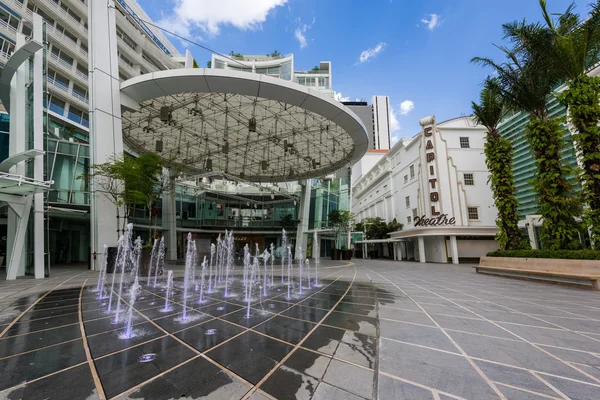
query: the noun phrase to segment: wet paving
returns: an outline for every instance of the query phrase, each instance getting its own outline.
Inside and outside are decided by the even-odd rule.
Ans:
[[[600,399],[600,294],[584,290],[475,274],[469,266],[441,265],[358,260],[351,262],[323,262],[321,285],[287,297],[287,287],[280,284],[268,289],[267,296],[252,298],[249,319],[240,281],[234,280],[227,298],[221,284],[199,304],[199,293],[192,291],[187,300],[187,321],[181,321],[183,309],[182,271],[175,270],[175,283],[169,309],[165,310],[165,289],[145,285],[134,306],[132,338],[122,338],[126,321],[113,321],[117,295],[113,296],[113,313],[107,313],[107,301],[94,292],[97,275],[91,271],[59,270],[53,278],[44,281],[24,280],[0,283],[0,399],[200,399],[499,399]],[[128,308],[123,296],[122,311]]]

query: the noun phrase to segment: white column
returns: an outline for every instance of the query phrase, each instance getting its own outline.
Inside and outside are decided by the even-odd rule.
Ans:
[[[26,151],[26,141],[25,135],[26,129],[26,112],[25,108],[26,98],[26,91],[28,64],[26,61],[18,69],[13,78],[11,85],[10,100],[11,98],[10,117],[9,155],[12,155]],[[25,252],[23,247],[18,247],[17,236],[19,232],[20,218],[18,213],[10,207],[8,208],[7,229],[7,258],[12,253],[14,247],[21,254]],[[20,257],[12,261],[17,265],[14,270],[14,276],[24,276],[25,272],[25,257]],[[17,175],[21,175],[25,176],[25,162],[20,162],[11,168],[10,172]],[[20,33],[16,33],[16,50],[25,44],[25,36]],[[8,272],[10,258],[6,263]],[[25,242],[23,239],[20,246],[24,246]]]
[[[33,195],[26,195],[24,201],[23,205],[10,204],[9,208],[16,207],[14,211],[17,215],[17,222],[15,232],[13,245],[10,253],[6,252],[9,257],[6,264],[7,266],[7,280],[15,280],[17,276],[20,276],[24,275],[24,268],[22,271],[20,267],[24,267],[24,263],[26,251],[25,242],[28,222],[32,203]]]
[[[418,239],[419,260],[421,263],[425,263],[426,262],[425,249],[425,245],[424,238],[423,236],[419,236]]]
[[[459,260],[457,242],[456,236],[450,236],[450,245],[452,256],[452,263],[455,264],[459,264]]]
[[[39,51],[34,54],[33,69],[33,103],[31,107],[33,111],[33,132],[34,140],[33,147],[37,150],[43,150],[44,131],[43,116],[43,51]],[[34,194],[34,272],[36,280],[45,278],[45,245],[44,247],[46,229],[44,225],[44,193]],[[40,43],[43,43],[43,19],[39,14],[33,13],[33,39]],[[35,157],[34,164],[34,179],[40,181],[44,181],[44,155],[40,154]]]
[[[393,244],[393,257],[394,261],[397,261],[398,260],[397,255],[397,244],[395,241]]]
[[[312,182],[309,178],[307,181],[306,179],[304,190],[302,191],[299,210],[299,221],[297,229],[296,240],[296,247],[295,252],[297,258],[301,254],[299,253],[305,254],[306,250],[307,238],[307,234],[309,223],[310,206],[311,186]]]
[[[122,128],[120,102],[120,87],[118,65],[116,32],[115,7],[114,1],[110,0],[88,1],[88,22],[89,26],[88,47],[89,51],[90,135],[91,164],[100,164],[106,162],[110,157],[122,155],[123,151]],[[103,245],[116,246],[118,226],[115,207],[104,195],[95,192],[98,188],[96,183],[92,180],[91,215],[91,253],[96,252],[98,256],[91,268],[97,270],[103,257]]]

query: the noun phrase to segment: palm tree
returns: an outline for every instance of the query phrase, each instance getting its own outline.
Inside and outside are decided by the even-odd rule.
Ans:
[[[560,79],[566,83],[567,87],[557,98],[569,109],[568,119],[577,132],[572,136],[582,165],[582,171],[580,175],[584,196],[588,205],[584,217],[584,222],[590,229],[592,242],[596,248],[600,248],[600,105],[598,100],[600,96],[600,77],[587,76],[590,69],[597,67],[600,60],[600,1],[593,4],[589,18],[583,22],[575,12],[573,4],[555,19],[548,13],[545,0],[540,0],[540,4],[547,29],[552,33],[553,45],[545,49],[553,61],[552,66]]]
[[[538,196],[539,211],[543,218],[542,240],[548,249],[560,249],[571,248],[578,240],[578,225],[575,219],[577,202],[572,193],[572,187],[567,178],[570,171],[561,158],[561,151],[564,145],[562,136],[563,130],[558,119],[549,118],[547,101],[560,81],[549,60],[549,55],[543,49],[551,45],[553,35],[539,24],[527,24],[524,20],[503,25],[504,37],[513,45],[512,49],[499,47],[506,56],[506,62],[497,63],[488,58],[474,58],[472,61],[481,65],[492,67],[498,76],[491,82],[510,109],[528,112],[531,117],[524,134],[533,152],[537,168],[537,175],[533,186]]]
[[[516,250],[529,247],[518,227],[519,218],[518,203],[516,196],[516,187],[512,169],[513,149],[510,141],[500,135],[498,128],[507,111],[495,81],[491,79],[487,79],[480,94],[480,104],[472,102],[473,113],[478,124],[485,126],[487,130],[486,141],[484,148],[486,159],[486,164],[490,172],[489,181],[494,197],[494,202],[498,212],[497,224],[499,231],[496,237],[502,250]]]

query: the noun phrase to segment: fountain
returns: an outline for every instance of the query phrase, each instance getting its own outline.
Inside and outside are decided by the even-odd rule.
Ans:
[[[245,300],[247,300],[248,299],[247,294],[248,280],[249,278],[248,274],[249,274],[251,259],[250,252],[248,245],[249,244],[246,244],[243,250],[244,251],[243,262],[243,283],[246,288],[246,292],[245,290],[246,295]]]
[[[307,276],[308,290],[310,290],[312,289],[310,271],[310,263],[308,258],[306,258],[305,261],[305,267]]]
[[[200,294],[198,302],[198,304],[202,304],[204,303],[204,299],[203,294],[204,296],[204,289],[205,283],[204,278],[206,273],[206,269],[207,259],[205,255],[203,261],[201,270],[200,287]],[[210,278],[209,281],[210,283]]]
[[[270,255],[266,248],[263,254],[264,271],[263,284],[263,296],[266,297],[267,295],[267,264],[270,257]]]
[[[303,276],[303,268],[304,266],[302,253],[302,249],[300,246],[298,249],[298,256],[299,276],[299,292],[298,292],[300,295],[303,294],[302,280]]]
[[[215,245],[211,243],[210,250],[210,257],[209,270],[208,289],[208,294],[212,293],[212,271],[213,263],[215,252]]]
[[[318,268],[320,264],[320,251],[319,240],[316,230],[313,234],[313,253],[315,261],[315,271],[314,275],[315,275],[314,285],[315,287],[319,287],[318,276]]]
[[[153,287],[156,288],[157,286],[157,281],[159,273],[164,270],[165,247],[164,242],[164,236],[163,236],[160,241],[158,253],[157,258]]]
[[[184,274],[184,282],[183,287],[184,291],[183,296],[183,312],[180,321],[185,323],[187,320],[187,307],[188,289],[190,285],[191,276],[193,272],[193,268],[194,258],[193,253],[195,250],[195,244],[192,240],[192,234],[188,232],[187,241],[187,248],[185,265]]]
[[[108,261],[108,248],[105,244],[103,249],[104,253],[103,261],[100,267],[99,275],[96,290],[99,294],[98,299],[102,300],[104,299],[106,279],[106,273]]]
[[[287,241],[287,235],[285,229],[282,229],[282,250],[281,271],[281,284],[285,283],[284,282],[284,269],[286,252],[287,246],[288,248]]]
[[[120,337],[126,339],[133,337],[132,327],[133,311],[134,306],[136,299],[138,295],[141,291],[141,286],[138,281],[138,277],[136,274],[133,284],[130,289],[129,294],[129,307],[127,315],[127,319],[126,326],[124,331]]]
[[[288,292],[287,296],[287,300],[291,300],[291,288],[293,284],[292,272],[293,266],[293,261],[291,249],[291,246],[288,245],[287,248],[288,271],[288,277],[287,288]]]
[[[216,288],[217,284],[217,277],[220,283],[221,280],[221,263],[220,265],[221,259],[221,255],[222,241],[221,236],[219,233],[217,240],[216,251],[215,268],[215,272],[214,285]]]
[[[225,240],[226,244],[225,246],[226,256],[225,268],[226,272],[225,285],[225,297],[229,296],[228,288],[230,267],[235,258],[233,254],[235,249],[234,237],[233,236],[233,231],[230,231],[228,235],[226,232],[226,236]]]
[[[173,271],[169,270],[167,274],[166,292],[165,297],[165,305],[163,309],[160,310],[163,312],[167,312],[172,310],[172,309],[169,304],[169,298],[172,291],[173,283]]]
[[[154,242],[151,253],[150,262],[148,268],[147,286],[150,286],[151,275],[153,267],[157,257],[158,245],[158,239],[155,239]]]
[[[109,299],[108,306],[108,312],[112,312],[112,301],[114,290],[115,278],[117,274],[119,265],[121,264],[120,260],[121,260],[123,249],[124,235],[121,236],[118,242],[118,246],[117,255],[115,259],[114,265],[114,269],[112,273],[112,279]]]
[[[252,286],[253,282],[256,278],[257,275],[260,275],[260,268],[258,260],[258,257],[254,257],[252,262],[249,266],[248,279],[246,287],[246,291],[247,311],[245,317],[247,319],[251,317],[250,310],[251,301],[252,295]]]
[[[135,245],[132,254],[132,263],[134,267],[131,272],[131,276],[138,276],[141,259],[142,251],[142,239],[138,236],[134,243]]]
[[[122,297],[123,281],[124,277],[126,268],[128,261],[131,262],[131,240],[133,228],[133,224],[131,223],[127,225],[128,231],[124,239],[123,246],[121,261],[121,271],[117,304],[116,312],[114,321],[117,322],[119,321],[122,300],[121,295]]]
[[[274,245],[272,242],[270,245],[270,252],[271,272],[271,276],[270,287],[273,287],[274,283],[274,257],[275,259],[274,250]]]

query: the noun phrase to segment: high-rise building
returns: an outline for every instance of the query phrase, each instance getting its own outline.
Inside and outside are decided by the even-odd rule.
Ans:
[[[314,88],[327,95],[333,97],[331,62],[327,61],[322,61],[316,66],[309,70],[295,69],[295,62],[293,54],[283,56],[276,52],[265,56],[253,55],[231,54],[229,58],[215,54],[212,55],[211,68],[218,69],[225,69],[264,74],[300,84],[307,87]]]
[[[89,182],[81,177],[91,166],[91,150],[89,136],[89,61],[88,0],[0,0],[0,69],[14,51],[18,33],[29,37],[32,33],[33,14],[39,14],[44,19],[47,45],[45,54],[47,91],[44,114],[47,118],[44,141],[46,179],[53,182],[51,189],[46,195],[49,264],[66,263],[87,263],[89,259],[90,237],[90,216],[91,190]],[[193,60],[189,52],[184,56],[179,55],[175,47],[158,29],[151,25],[151,20],[135,0],[115,0],[119,80],[126,80],[139,75],[161,70],[192,67]],[[0,162],[8,156],[9,134],[9,116],[2,110],[0,114]],[[0,237],[7,237],[7,224],[0,222]]]
[[[388,96],[373,96],[371,106],[365,101],[351,101],[342,103],[352,110],[363,122],[368,131],[369,137],[369,150],[389,150],[391,147],[391,110]]]

